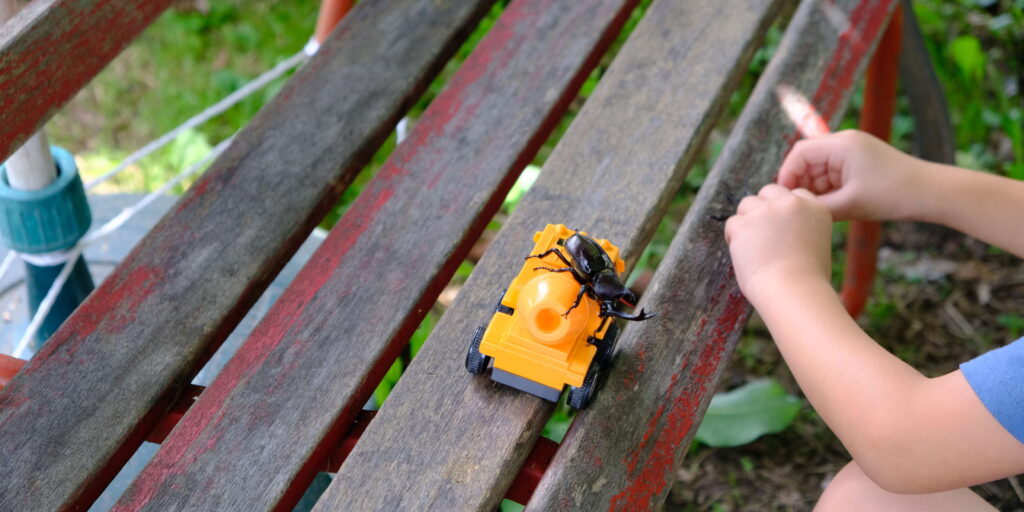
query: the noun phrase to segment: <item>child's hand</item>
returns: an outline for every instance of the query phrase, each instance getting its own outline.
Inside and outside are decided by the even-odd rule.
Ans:
[[[762,188],[757,196],[748,196],[739,203],[737,213],[726,222],[725,234],[740,288],[751,302],[756,304],[759,298],[771,296],[773,287],[789,284],[792,279],[809,276],[829,281],[831,264],[830,256],[832,219],[827,208],[807,190],[790,191],[781,186],[772,184]]]
[[[916,202],[921,195],[917,189],[923,183],[919,176],[924,162],[901,152],[876,138],[863,132],[849,130],[817,138],[799,141],[785,159],[778,174],[778,183],[789,189],[803,188],[811,191],[827,206],[835,220],[909,220],[915,217],[919,208]]]

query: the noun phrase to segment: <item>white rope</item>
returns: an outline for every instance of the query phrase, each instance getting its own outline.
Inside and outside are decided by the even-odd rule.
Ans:
[[[303,49],[302,52],[311,57],[316,53],[317,53],[320,47],[320,43],[314,38],[311,38],[306,44]]]
[[[311,55],[301,51],[279,63],[258,77],[244,85],[229,95],[160,137],[150,142],[127,157],[117,166],[98,177],[86,183],[85,188],[89,190],[106,181],[133,164],[174,140],[180,133],[197,126],[220,114],[308,59]]]
[[[84,249],[84,245],[79,243],[70,250],[68,260],[46,294],[25,332],[14,351],[13,357],[27,359],[29,354],[25,354],[33,338],[52,307],[75,266],[75,262]]]
[[[2,282],[3,278],[19,254],[10,249],[0,265],[0,282]]]
[[[218,144],[205,156],[167,182],[158,189],[148,194],[132,206],[126,208],[119,214],[101,227],[85,235],[80,243],[90,244],[119,228],[139,211],[147,206],[188,177],[203,169],[207,163],[221,154],[230,144],[235,136],[231,136]]]
[[[404,116],[399,122],[396,127],[396,142],[400,144],[405,140],[408,134],[408,118]]]
[[[133,205],[125,209],[119,214],[99,228],[89,232],[72,248],[67,253],[67,258],[61,271],[42,300],[12,355],[23,359],[43,321],[54,305],[57,297],[69,278],[77,260],[86,247],[119,228],[132,217],[183,180],[204,168],[206,164],[219,155],[229,146],[234,135],[216,145],[207,155],[184,170],[155,191],[148,194]],[[11,251],[0,265],[0,280],[13,258],[14,251]]]

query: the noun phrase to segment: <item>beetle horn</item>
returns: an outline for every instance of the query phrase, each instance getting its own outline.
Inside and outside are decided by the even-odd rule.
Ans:
[[[630,321],[644,321],[656,317],[658,313],[652,313],[650,314],[646,313],[644,309],[641,309],[640,314],[634,315],[618,311],[612,308],[606,308],[603,312],[607,315]]]

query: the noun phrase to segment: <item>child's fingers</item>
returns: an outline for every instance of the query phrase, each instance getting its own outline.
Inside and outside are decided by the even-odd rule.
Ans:
[[[739,222],[737,216],[733,216],[726,220],[724,231],[725,240],[728,246],[730,245],[734,233],[736,229],[737,223]]]
[[[806,199],[818,200],[817,196],[809,190],[804,188],[793,189],[792,194],[802,197]]]
[[[756,210],[762,200],[757,196],[748,196],[743,198],[740,202],[737,207],[737,214],[741,215],[749,213],[752,211]]]
[[[789,193],[786,187],[776,184],[768,184],[761,188],[757,196],[766,199],[772,199],[784,196]]]
[[[834,221],[841,221],[851,219],[850,206],[850,191],[846,189],[839,189],[828,193],[819,195],[816,198],[827,207],[831,214]]]
[[[843,144],[831,135],[823,137],[798,141],[784,160],[778,174],[778,184],[790,189],[805,188],[817,192],[821,192],[839,185],[831,178],[840,177],[834,173],[841,169],[842,156],[844,149]]]

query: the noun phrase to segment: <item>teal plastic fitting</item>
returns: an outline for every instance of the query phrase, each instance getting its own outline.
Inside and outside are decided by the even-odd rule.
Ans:
[[[0,165],[0,242],[18,252],[34,254],[66,250],[74,246],[89,229],[92,219],[83,184],[72,154],[61,147],[51,146],[50,150],[59,173],[53,183],[42,189],[30,191],[12,189],[9,183],[6,165]]]

